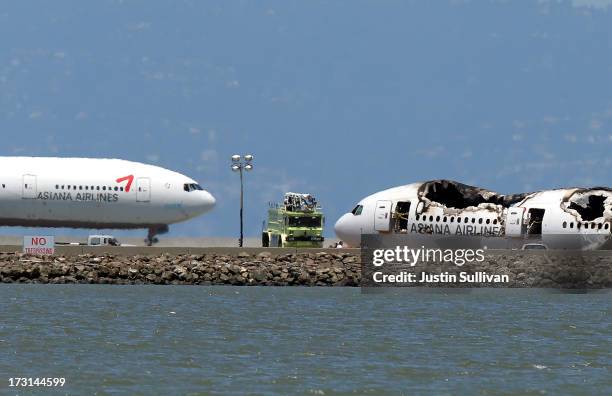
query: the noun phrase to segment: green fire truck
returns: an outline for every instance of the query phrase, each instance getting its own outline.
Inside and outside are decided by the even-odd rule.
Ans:
[[[323,234],[324,216],[317,201],[312,195],[308,194],[296,193],[289,192],[284,195],[283,203],[271,203],[268,212],[267,225],[265,221],[262,233],[262,247],[305,247],[322,248],[324,240]]]

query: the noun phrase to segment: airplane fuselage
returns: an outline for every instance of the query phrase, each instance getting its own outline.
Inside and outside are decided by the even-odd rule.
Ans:
[[[433,181],[422,183],[416,183],[384,190],[362,199],[352,211],[342,216],[335,225],[336,235],[352,246],[359,246],[361,234],[420,234],[472,236],[511,236],[550,235],[610,235],[612,222],[612,190],[605,188],[582,189],[576,188],[552,190],[508,196],[450,181]]]
[[[157,228],[189,219],[210,210],[215,205],[215,199],[192,179],[181,174],[160,167],[129,161],[113,159],[16,157],[0,157],[0,226],[24,226],[131,229],[140,228]]]

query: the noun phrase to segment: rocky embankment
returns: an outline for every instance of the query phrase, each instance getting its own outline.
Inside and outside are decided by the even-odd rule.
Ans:
[[[9,283],[44,283],[61,284],[70,283],[121,284],[185,284],[208,285],[215,284],[236,285],[319,286],[360,286],[360,260],[357,255],[345,253],[318,253],[273,255],[267,251],[254,255],[240,253],[234,256],[209,254],[204,255],[152,256],[133,256],[129,257],[106,255],[102,256],[84,255],[65,257],[41,257],[18,254],[0,254],[0,282]]]
[[[458,287],[525,287],[571,289],[603,289],[612,287],[612,252],[546,251],[527,252],[518,250],[485,254],[483,262],[473,262],[459,266],[452,263],[429,262],[411,267],[407,265],[398,266],[364,267],[364,286],[376,286],[372,280],[376,271],[388,275],[396,275],[403,272],[414,274],[416,281],[408,285],[389,282],[383,286]],[[427,278],[426,282],[418,282],[423,278]]]
[[[471,272],[482,271],[492,274],[507,274],[510,280],[509,287],[526,287],[576,289],[603,289],[612,287],[612,252],[606,251],[587,252],[558,250],[546,252],[528,252],[522,251],[486,256],[486,260],[467,269]]]
[[[97,255],[51,256],[32,256],[19,253],[0,254],[0,283],[39,283],[62,284],[70,283],[117,284],[174,284],[215,285],[307,286],[361,286],[361,257],[357,253],[341,252],[302,253],[274,255],[268,251],[253,255],[244,252],[231,255],[224,254],[136,256]],[[532,254],[518,251],[505,254],[487,255],[485,261],[469,267],[429,264],[425,267],[412,269],[420,276],[421,269],[428,273],[451,273],[483,271],[489,274],[507,275],[509,283],[452,284],[396,284],[392,286],[489,287],[608,288],[612,287],[612,256],[608,254],[584,255],[573,256],[564,253],[557,256],[546,254]]]

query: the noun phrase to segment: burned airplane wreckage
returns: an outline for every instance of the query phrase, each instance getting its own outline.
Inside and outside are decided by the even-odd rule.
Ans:
[[[509,195],[502,195],[492,191],[448,180],[434,180],[422,184],[419,190],[419,195],[432,203],[438,203],[450,209],[465,209],[471,207],[478,207],[482,204],[491,204],[497,206],[507,207],[520,201],[530,194],[529,193]]]
[[[511,236],[528,235],[539,235],[543,233],[569,233],[590,232],[609,234],[612,227],[612,189],[603,187],[562,189],[504,195],[493,191],[448,180],[432,180],[417,185],[417,194],[418,202],[414,215],[416,221],[411,230],[408,229],[406,205],[398,201],[392,219],[400,219],[393,224],[393,231],[403,233],[414,232],[438,234],[444,233],[459,234]]]
[[[428,234],[446,236],[457,236],[506,237],[518,243],[527,239],[554,241],[555,245],[565,247],[577,239],[580,246],[591,245],[591,241],[605,241],[606,247],[612,240],[612,189],[605,187],[557,189],[515,194],[501,194],[493,191],[448,180],[440,179],[394,187],[373,194],[362,199],[351,212],[344,215],[335,224],[336,234],[351,246],[359,246],[361,235],[412,234]]]
[[[503,227],[508,208],[524,200],[531,193],[505,195],[489,190],[449,180],[432,180],[420,184],[417,189],[418,204],[415,215],[416,224],[412,225],[411,232],[438,234],[473,234],[497,236],[503,235]],[[403,230],[396,223],[395,231],[408,233],[408,229]]]
[[[562,203],[562,208],[575,216],[579,216],[581,220],[588,221],[594,221],[600,218],[610,220],[612,217],[612,188],[596,187],[589,189],[574,189]]]

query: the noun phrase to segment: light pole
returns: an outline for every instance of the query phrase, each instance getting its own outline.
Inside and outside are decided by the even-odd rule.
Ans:
[[[243,198],[244,194],[243,183],[243,170],[250,171],[253,169],[252,160],[253,162],[253,156],[249,154],[250,155],[244,155],[243,160],[240,155],[233,155],[231,158],[232,163],[231,168],[233,172],[239,172],[240,176],[240,228],[239,247],[243,247]]]

